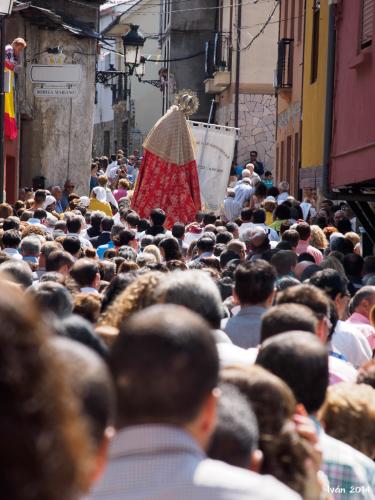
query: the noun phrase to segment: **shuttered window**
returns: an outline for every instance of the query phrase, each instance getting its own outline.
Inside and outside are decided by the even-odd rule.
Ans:
[[[374,0],[362,0],[361,25],[361,36],[360,43],[361,49],[365,48],[371,45],[373,36],[373,26],[374,4]]]

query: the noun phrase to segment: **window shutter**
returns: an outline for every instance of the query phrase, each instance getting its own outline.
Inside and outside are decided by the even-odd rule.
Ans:
[[[374,0],[362,0],[362,7],[361,30],[361,49],[369,46],[372,44],[373,30],[373,20],[374,10],[373,12],[374,4]]]

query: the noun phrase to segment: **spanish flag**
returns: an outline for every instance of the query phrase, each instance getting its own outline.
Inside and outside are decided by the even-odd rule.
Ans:
[[[10,140],[14,140],[17,138],[18,134],[17,124],[15,112],[14,97],[14,65],[10,62],[6,61],[5,66],[5,71],[10,73],[10,92],[5,93],[5,103],[4,126],[4,130],[5,138]]]

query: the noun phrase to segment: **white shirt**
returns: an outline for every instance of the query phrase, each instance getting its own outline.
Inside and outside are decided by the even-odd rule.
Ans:
[[[223,206],[221,210],[222,218],[227,222],[232,221],[238,217],[240,217],[239,216],[241,212],[241,205],[232,197],[228,197],[224,199]]]
[[[21,254],[19,253],[17,249],[13,248],[6,248],[2,249],[2,252],[6,253],[8,256],[15,260],[23,260],[23,258]]]
[[[235,202],[239,204],[242,208],[243,207],[245,203],[249,200],[254,191],[254,190],[250,183],[246,181],[240,181],[238,185],[236,185],[235,190],[235,199],[234,197]]]
[[[110,188],[107,187],[106,189],[107,201],[109,203],[118,209],[118,203],[113,194]]]
[[[254,229],[256,227],[254,223],[250,222],[246,222],[242,224],[241,225],[239,228],[239,237],[241,238],[246,231],[250,229]]]
[[[269,239],[269,241],[278,242],[280,241],[280,237],[276,231],[272,228],[263,223],[257,223],[252,225],[256,226],[254,227],[259,227],[264,229],[268,235]]]
[[[90,287],[82,287],[80,290],[81,293],[90,293],[99,294],[98,290],[96,288]]]
[[[277,203],[278,205],[282,204],[285,200],[286,201],[289,196],[289,193],[284,192],[284,193],[279,194],[277,198]]]
[[[372,359],[372,351],[368,342],[364,336],[355,326],[340,320],[337,323],[332,339],[331,343],[333,350],[338,352],[345,356],[345,357],[355,368],[359,368],[365,362]]]
[[[114,161],[110,163],[107,167],[105,174],[107,176],[109,176],[109,174],[111,170],[112,169],[116,167],[117,167],[117,161]]]

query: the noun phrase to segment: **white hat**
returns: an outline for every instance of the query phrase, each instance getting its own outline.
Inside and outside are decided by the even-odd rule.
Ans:
[[[276,202],[276,200],[274,196],[267,196],[265,199],[265,201],[269,201]]]
[[[47,195],[43,206],[45,210],[48,206],[49,206],[57,202],[55,197],[51,195]]]
[[[81,204],[82,206],[87,208],[88,207],[90,203],[90,199],[86,196],[81,196],[79,202],[80,206]]]
[[[95,194],[96,198],[98,201],[103,203],[104,202],[107,200],[107,197],[105,188],[98,186],[93,189],[93,193]]]

